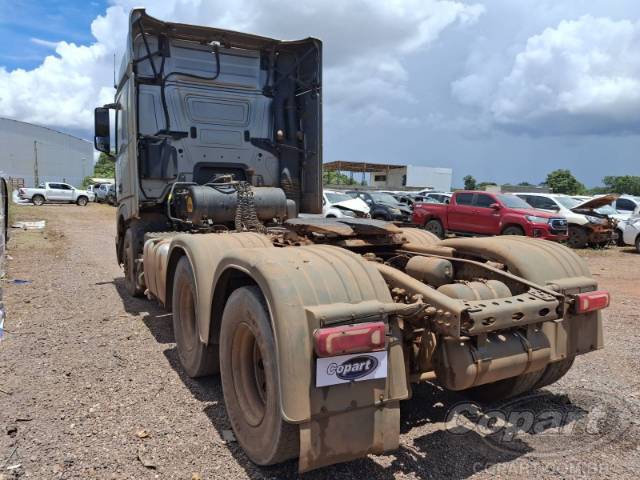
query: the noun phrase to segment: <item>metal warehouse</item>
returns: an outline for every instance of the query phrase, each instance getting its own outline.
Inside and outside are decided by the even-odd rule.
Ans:
[[[91,175],[93,168],[93,145],[88,141],[45,127],[6,118],[0,118],[0,171],[19,182],[23,180],[25,186],[35,186],[42,182],[53,181],[60,181],[79,186],[85,176]]]

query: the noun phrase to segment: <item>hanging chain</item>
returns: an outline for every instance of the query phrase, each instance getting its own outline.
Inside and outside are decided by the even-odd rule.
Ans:
[[[262,224],[258,218],[254,201],[254,194],[250,183],[245,181],[241,181],[236,184],[237,196],[237,206],[235,218],[235,227],[236,231],[255,231],[261,233],[266,233],[266,227]]]

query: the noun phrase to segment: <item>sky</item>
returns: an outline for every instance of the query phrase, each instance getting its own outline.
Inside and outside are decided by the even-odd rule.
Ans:
[[[569,168],[586,186],[598,186],[605,175],[640,175],[640,2],[636,0],[352,0],[348,1],[270,0],[66,1],[0,0],[0,116],[36,123],[90,139],[95,106],[113,101],[113,57],[120,57],[125,43],[129,8],[146,5],[149,14],[165,20],[214,26],[284,39],[316,37],[324,41],[324,161],[342,160],[452,167],[456,187],[468,173],[480,181],[539,183],[555,168]]]

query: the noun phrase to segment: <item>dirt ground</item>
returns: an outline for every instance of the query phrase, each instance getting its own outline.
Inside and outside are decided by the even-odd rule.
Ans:
[[[0,479],[107,478],[127,479],[166,478],[297,478],[297,461],[270,468],[257,468],[244,455],[236,442],[222,439],[229,427],[218,376],[196,381],[185,377],[178,363],[169,315],[150,301],[127,298],[114,250],[115,208],[93,204],[84,208],[75,206],[16,207],[15,219],[46,219],[45,231],[12,231],[7,277],[3,284],[8,318],[0,355]],[[402,406],[400,449],[385,456],[373,456],[309,473],[303,478],[362,479],[531,477],[546,478],[636,478],[640,469],[640,349],[639,319],[640,303],[640,256],[628,248],[581,252],[602,287],[611,291],[613,306],[607,310],[605,324],[606,349],[579,357],[573,369],[558,383],[520,402],[533,415],[570,408],[579,415],[563,422],[564,426],[583,426],[562,434],[549,430],[518,431],[517,442],[494,443],[490,433],[474,430],[457,436],[444,426],[450,410],[465,399],[430,384],[420,385]],[[30,280],[31,284],[11,284],[12,279]]]

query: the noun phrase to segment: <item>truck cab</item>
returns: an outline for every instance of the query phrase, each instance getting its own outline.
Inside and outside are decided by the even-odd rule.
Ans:
[[[133,292],[139,272],[130,266],[142,252],[144,232],[191,228],[190,221],[176,212],[175,200],[183,197],[186,189],[230,179],[258,188],[274,188],[281,192],[268,192],[271,204],[293,216],[298,212],[321,213],[321,167],[322,163],[321,110],[321,41],[311,38],[294,41],[283,41],[220,29],[163,22],[147,15],[144,9],[133,9],[130,14],[127,47],[121,66],[114,103],[95,109],[95,148],[112,156],[116,160],[117,230],[116,247],[118,261],[129,270],[128,287]],[[213,200],[211,189],[204,189],[207,200],[197,201],[197,208],[211,211],[210,201],[225,203],[225,198],[218,195]],[[213,223],[231,225],[229,219],[212,218]],[[128,230],[130,239],[125,242]]]

